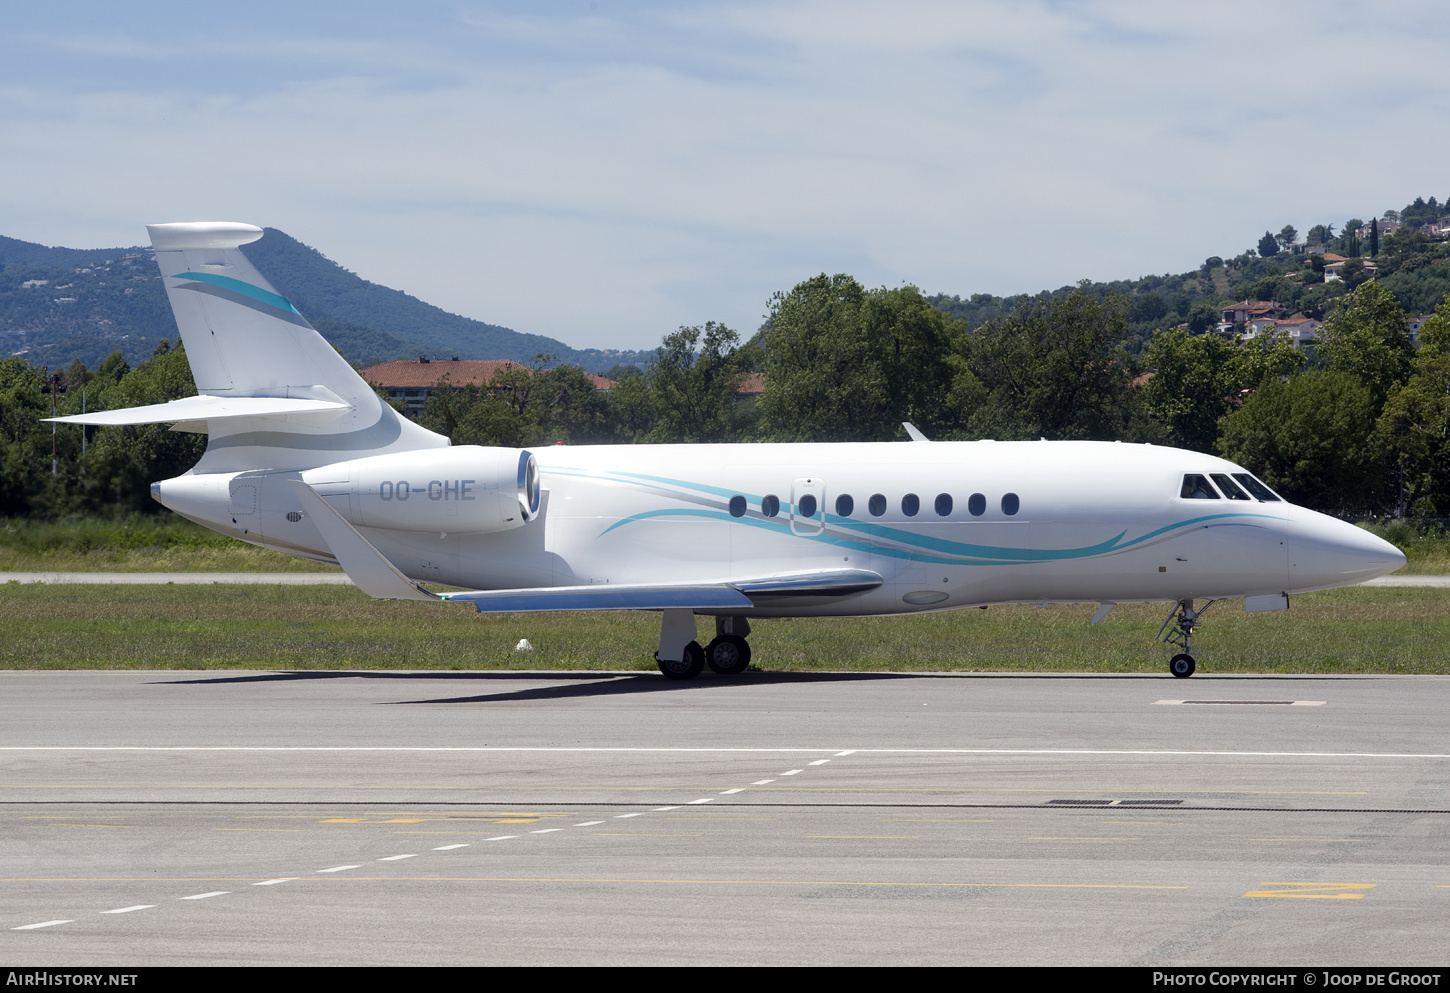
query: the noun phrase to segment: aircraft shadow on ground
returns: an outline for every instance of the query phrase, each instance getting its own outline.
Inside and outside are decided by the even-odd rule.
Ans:
[[[177,685],[283,682],[301,680],[370,679],[412,682],[437,680],[489,684],[525,681],[538,685],[507,691],[424,699],[391,701],[386,705],[491,703],[616,696],[794,684],[817,685],[841,682],[916,679],[989,679],[1080,680],[1110,678],[1115,680],[1156,682],[1179,693],[1192,689],[1203,693],[1211,683],[1323,681],[1324,675],[1226,674],[1195,682],[1179,681],[1166,674],[1144,673],[1114,674],[1076,673],[751,672],[726,678],[707,673],[692,681],[673,681],[653,672],[540,672],[536,671],[426,672],[366,671],[352,670],[302,671],[298,670],[157,681]]]

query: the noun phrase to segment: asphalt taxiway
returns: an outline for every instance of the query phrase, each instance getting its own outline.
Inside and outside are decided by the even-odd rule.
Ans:
[[[0,672],[0,953],[12,964],[1090,964],[1445,965],[1450,909],[1450,678],[1402,677],[762,674],[673,685],[655,674],[489,673]]]

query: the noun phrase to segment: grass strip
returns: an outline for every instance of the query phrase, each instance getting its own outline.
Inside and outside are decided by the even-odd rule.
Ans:
[[[659,619],[648,612],[478,614],[465,605],[372,600],[352,587],[208,586],[98,586],[0,584],[0,669],[526,670],[652,670]],[[1163,672],[1172,649],[1153,640],[1167,611],[1167,606],[1120,605],[1102,624],[1089,626],[1092,606],[997,607],[898,617],[758,620],[751,638],[755,668],[777,671]],[[1446,674],[1450,666],[1450,591],[1422,588],[1351,588],[1294,597],[1289,611],[1245,614],[1240,600],[1215,604],[1195,636],[1194,653],[1203,672]],[[710,617],[699,619],[702,644],[714,632]],[[521,637],[535,645],[533,653],[513,650]]]

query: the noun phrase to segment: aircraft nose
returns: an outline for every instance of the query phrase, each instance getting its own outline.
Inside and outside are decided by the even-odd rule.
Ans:
[[[1288,544],[1290,583],[1293,590],[1304,591],[1353,585],[1394,572],[1405,564],[1406,558],[1394,545],[1353,524],[1297,507],[1292,512],[1293,527]]]

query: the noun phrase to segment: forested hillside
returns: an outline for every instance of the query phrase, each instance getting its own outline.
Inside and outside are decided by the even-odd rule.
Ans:
[[[33,365],[63,368],[78,360],[91,367],[116,350],[133,366],[147,358],[159,342],[176,337],[176,327],[149,247],[92,250],[56,249],[0,236],[0,354],[21,357]],[[539,353],[597,372],[620,362],[643,364],[649,353],[575,349],[555,339],[529,334],[451,314],[407,294],[362,279],[277,229],[267,229],[266,237],[242,249],[249,259],[349,360],[362,366],[395,358],[419,356],[506,359],[531,363]]]

